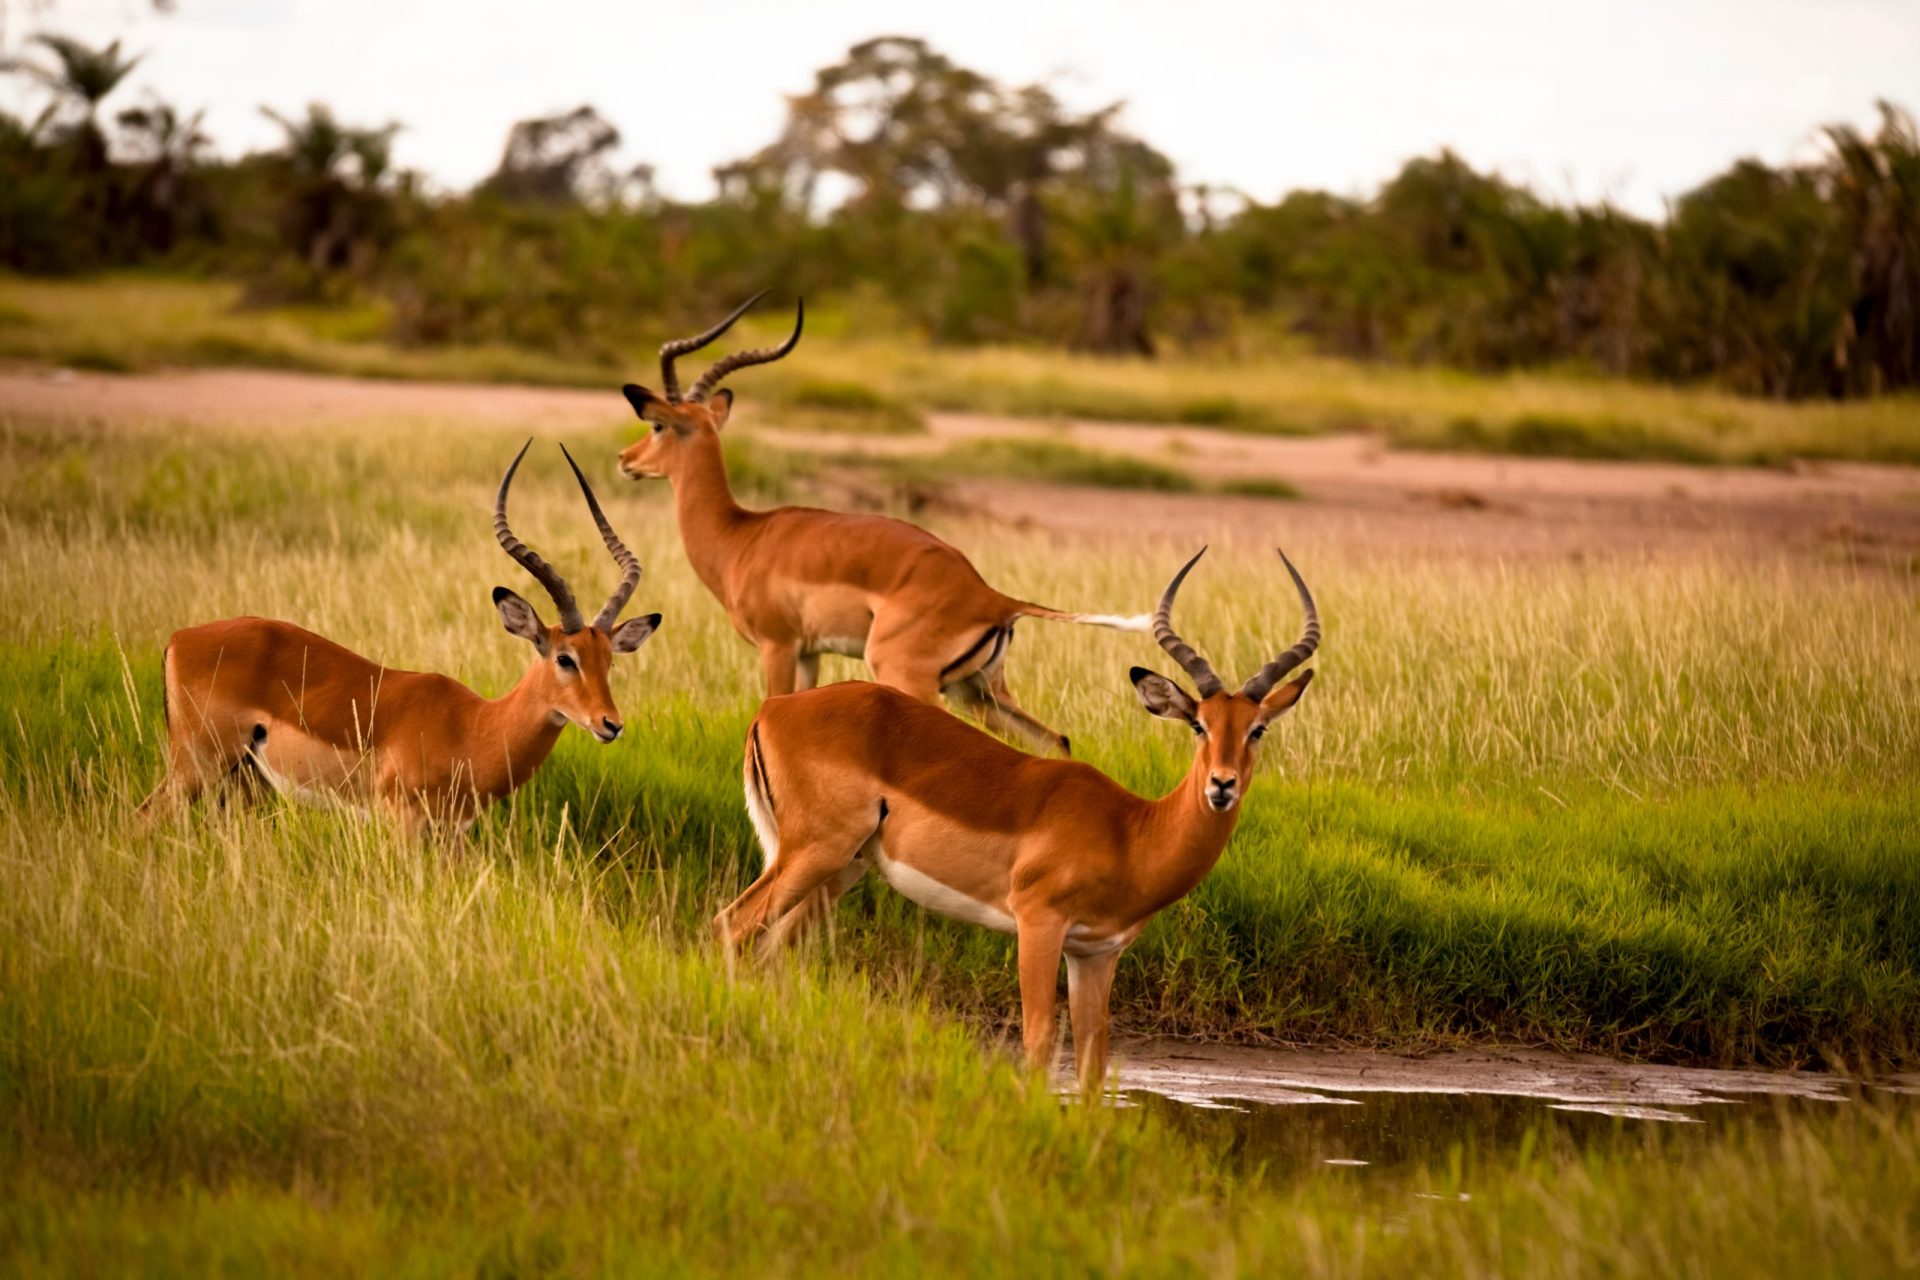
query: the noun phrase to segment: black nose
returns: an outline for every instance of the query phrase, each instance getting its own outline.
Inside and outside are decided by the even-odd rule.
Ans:
[[[603,718],[602,724],[607,741],[611,741],[617,738],[622,731],[624,725],[610,718]]]

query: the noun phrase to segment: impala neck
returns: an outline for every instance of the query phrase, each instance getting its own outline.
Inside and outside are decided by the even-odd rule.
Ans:
[[[1210,873],[1218,862],[1236,826],[1245,800],[1244,790],[1239,804],[1223,813],[1212,809],[1204,799],[1208,769],[1198,754],[1193,765],[1176,789],[1150,804],[1147,838],[1143,845],[1142,885],[1155,901],[1155,911],[1186,895]]]
[[[473,761],[475,789],[501,797],[525,783],[548,758],[567,722],[553,711],[552,689],[545,659],[536,658],[513,688],[499,698],[487,701],[480,717],[479,740],[486,747],[497,747],[501,755],[491,763],[493,777],[478,776],[489,766],[480,758]]]
[[[719,438],[716,432],[702,430],[693,434],[682,447],[683,461],[668,476],[674,492],[677,521],[689,561],[702,582],[724,605],[728,598],[724,588],[724,568],[731,555],[731,539],[747,514],[732,498]]]

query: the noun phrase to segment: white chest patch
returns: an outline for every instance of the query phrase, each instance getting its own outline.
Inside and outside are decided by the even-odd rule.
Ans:
[[[1135,928],[1096,935],[1085,925],[1076,923],[1069,928],[1066,936],[1064,950],[1070,955],[1084,957],[1102,955],[1125,948],[1137,937],[1139,929]]]
[[[1002,905],[984,902],[956,889],[909,865],[887,858],[884,851],[876,846],[874,850],[875,868],[891,887],[920,906],[947,917],[1008,934],[1016,933],[1015,920]]]

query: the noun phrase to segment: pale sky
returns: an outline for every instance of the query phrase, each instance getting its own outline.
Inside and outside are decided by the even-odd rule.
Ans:
[[[446,186],[466,186],[491,171],[513,120],[592,103],[624,132],[621,161],[653,163],[662,190],[681,199],[708,196],[712,165],[753,151],[776,136],[787,95],[808,89],[813,71],[875,34],[921,35],[959,62],[1011,83],[1047,78],[1079,108],[1124,98],[1128,126],[1175,159],[1185,180],[1235,186],[1264,201],[1301,186],[1365,194],[1408,158],[1445,147],[1555,198],[1609,198],[1645,215],[1745,154],[1776,162],[1813,155],[1822,122],[1871,123],[1877,96],[1920,110],[1920,0],[1380,0],[1370,3],[1248,3],[842,0],[635,0],[492,0],[179,0],[173,16],[153,16],[145,0],[13,0],[8,6],[8,51],[37,28],[102,40],[118,36],[149,55],[114,105],[130,105],[147,86],[185,107],[205,106],[219,151],[231,155],[275,140],[260,104],[291,112],[320,99],[351,123],[404,122],[396,156]],[[27,103],[22,85],[0,87],[0,102],[17,111]]]

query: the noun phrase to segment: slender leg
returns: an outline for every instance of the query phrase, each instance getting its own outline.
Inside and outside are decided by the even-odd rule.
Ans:
[[[1045,1071],[1050,1067],[1055,1038],[1058,974],[1067,922],[1056,917],[1044,916],[1017,920],[1017,945],[1022,1004],[1022,1036],[1027,1066],[1034,1071]]]
[[[737,953],[748,940],[775,925],[811,893],[848,867],[858,850],[835,854],[829,846],[816,845],[783,848],[779,859],[716,920],[716,928],[729,950]]]
[[[868,871],[871,864],[863,857],[857,857],[769,927],[761,942],[763,951],[770,951],[800,942],[818,923],[829,915],[833,907]]]
[[[802,652],[796,660],[796,676],[794,686],[795,691],[806,691],[817,687],[819,674],[820,654]]]
[[[1104,1083],[1110,1021],[1110,992],[1120,950],[1093,956],[1067,958],[1069,1004],[1078,1086],[1082,1094],[1097,1095]]]
[[[798,660],[798,646],[790,642],[763,641],[759,646],[767,688],[766,697],[783,695],[795,691]]]
[[[1070,755],[1069,739],[1022,710],[1008,692],[1003,678],[997,671],[989,678],[978,674],[948,687],[945,692],[964,711],[994,732],[1026,742],[1041,750],[1065,756]]]

